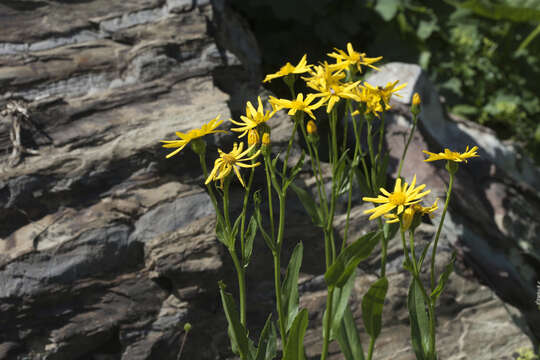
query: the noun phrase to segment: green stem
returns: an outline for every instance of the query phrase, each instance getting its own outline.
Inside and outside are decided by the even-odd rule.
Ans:
[[[379,227],[382,232],[383,232],[383,236],[381,245],[382,249],[381,260],[381,277],[384,277],[386,272],[387,256],[388,240],[384,234],[384,225],[381,219],[382,218],[378,218],[379,222]]]
[[[274,268],[274,284],[276,291],[276,304],[278,315],[278,319],[280,332],[282,340],[282,348],[285,349],[287,340],[286,333],[286,326],[284,322],[285,318],[283,311],[282,302],[281,284],[280,251],[275,251],[277,252],[273,252]]]
[[[270,169],[271,165],[269,156],[267,154],[265,157],[265,169],[267,184],[268,199],[268,203],[271,231],[271,237],[275,244],[275,231],[274,218],[272,202],[272,184],[270,176]]]
[[[234,248],[228,248],[230,254],[234,264],[237,274],[238,281],[239,285],[240,309],[240,320],[242,325],[246,328],[246,302],[245,279],[245,274],[244,269],[241,265],[237,256]]]
[[[438,242],[443,225],[448,207],[451,195],[452,188],[454,179],[454,173],[450,172],[450,177],[449,184],[446,196],[446,199],[440,222],[437,230],[432,251],[431,262],[431,272],[430,276],[431,284],[431,290],[433,291],[435,287],[435,259],[437,248]]]
[[[368,355],[367,360],[371,360],[372,358],[374,347],[375,342],[375,338],[371,337],[368,351]]]
[[[403,152],[402,156],[400,160],[397,177],[398,179],[401,175],[402,167],[405,159],[408,148],[413,136],[417,123],[417,116],[413,114],[413,125],[411,130]]]
[[[414,237],[414,233],[415,232],[411,231],[409,233],[409,244],[410,246],[413,263],[414,268],[416,273],[418,274],[420,273],[420,269],[418,268],[418,264],[416,258],[415,248]]]
[[[328,290],[328,294],[326,306],[326,320],[324,336],[323,341],[323,346],[321,356],[321,360],[325,360],[327,358],[330,332],[332,320],[332,315],[333,297],[334,287],[330,287]]]
[[[382,113],[381,118],[381,124],[379,129],[379,133],[378,152],[379,156],[381,156],[382,152],[383,138],[384,134],[385,122],[385,118],[384,113]]]
[[[298,121],[303,122],[304,117],[302,112],[301,111],[299,116],[295,116],[296,119],[294,121],[293,131],[289,139],[285,159],[283,164],[282,173],[282,187],[284,186],[286,179],[286,174],[289,157],[291,148],[292,148],[292,144],[297,130],[298,125]]]
[[[240,215],[241,217],[240,240],[241,251],[242,257],[242,262],[243,266],[248,265],[244,263],[245,259],[244,260],[245,246],[244,242],[245,230],[244,232],[245,226],[245,221],[247,208],[249,197],[250,191],[252,184],[254,176],[255,168],[251,168],[250,176],[248,182],[245,192],[244,196],[243,205],[242,211]],[[252,164],[256,161],[252,160]]]

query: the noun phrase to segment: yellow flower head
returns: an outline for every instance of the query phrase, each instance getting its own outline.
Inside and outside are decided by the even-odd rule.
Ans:
[[[314,105],[318,107],[324,104],[327,104],[327,113],[330,113],[333,108],[338,101],[342,98],[355,100],[360,101],[354,90],[358,87],[360,81],[355,82],[334,84],[329,86],[324,87],[320,87],[316,90],[320,92],[314,96],[322,98]]]
[[[378,195],[378,198],[363,197],[364,201],[383,204],[372,209],[364,211],[364,214],[373,213],[368,219],[371,220],[379,217],[397,208],[397,215],[401,214],[404,211],[405,207],[420,202],[422,197],[430,193],[430,190],[422,192],[426,185],[421,185],[415,188],[416,180],[416,174],[410,186],[406,182],[402,187],[401,178],[397,179],[392,194],[383,188],[379,188],[383,195]]]
[[[267,146],[269,145],[271,141],[270,136],[270,134],[268,133],[264,133],[262,137],[261,143],[263,144],[261,145]]]
[[[260,139],[259,134],[257,129],[252,129],[248,131],[248,146],[250,146],[258,144]]]
[[[391,96],[398,91],[404,88],[408,83],[402,84],[397,87],[396,86],[399,81],[398,79],[394,82],[388,82],[385,87],[378,86],[376,87],[364,81],[365,86],[375,93],[379,95],[384,104],[385,104],[386,110],[391,109],[389,104]],[[397,96],[401,97],[398,93]]]
[[[255,128],[259,125],[266,122],[268,120],[275,114],[276,110],[271,111],[267,110],[265,113],[261,98],[259,95],[258,100],[258,107],[256,110],[248,100],[246,107],[246,115],[241,117],[242,122],[237,122],[231,119],[229,120],[234,124],[241,127],[235,128],[231,128],[232,131],[239,132],[243,133],[238,137],[241,138],[247,134],[250,130]]]
[[[307,133],[311,135],[311,134],[315,134],[317,131],[317,127],[315,122],[311,120],[309,120],[307,124]]]
[[[347,54],[345,51],[337,49],[333,49],[337,52],[326,54],[330,57],[336,59],[337,63],[331,66],[335,69],[345,69],[351,66],[355,66],[359,72],[363,72],[361,66],[367,66],[376,70],[380,70],[372,64],[382,59],[382,57],[371,58],[367,58],[365,53],[360,53],[355,51],[351,43],[347,43]]]
[[[273,74],[268,74],[262,82],[267,82],[272,80],[276,78],[283,77],[290,74],[299,74],[304,73],[309,71],[311,65],[307,65],[306,55],[304,55],[296,66],[294,66],[288,62],[283,66],[281,67],[279,71]]]
[[[311,111],[316,109],[321,105],[315,104],[311,105],[311,102],[317,97],[313,94],[308,94],[304,100],[302,92],[297,95],[296,100],[278,99],[272,96],[270,97],[269,101],[274,107],[275,111],[285,108],[291,109],[287,113],[292,116],[296,114],[297,111],[302,111],[306,113],[313,119],[315,119],[315,115]]]
[[[302,79],[306,81],[306,85],[314,90],[319,91],[322,89],[327,89],[333,86],[337,86],[341,85],[341,80],[345,78],[346,74],[342,71],[336,71],[332,69],[330,65],[326,61],[322,64],[314,67],[309,72],[311,76],[309,77],[302,77]]]
[[[161,145],[166,148],[179,148],[174,151],[166,156],[166,158],[170,158],[179,152],[191,141],[209,134],[221,132],[226,134],[226,131],[222,130],[214,130],[224,121],[219,119],[219,115],[208,123],[202,125],[201,129],[195,129],[191,130],[186,133],[176,132],[176,135],[181,139],[177,140],[165,140],[161,141],[165,145]]]
[[[452,151],[446,148],[443,153],[439,153],[437,154],[429,152],[425,150],[422,151],[428,155],[430,158],[423,160],[427,162],[441,160],[447,160],[457,162],[467,162],[467,159],[473,157],[478,157],[477,153],[478,147],[476,146],[469,150],[469,146],[467,146],[465,152],[461,153]]]
[[[234,143],[232,152],[225,153],[220,149],[218,149],[220,157],[215,160],[214,167],[205,182],[206,185],[212,181],[220,180],[222,186],[225,178],[233,171],[243,186],[246,187],[239,171],[241,167],[248,168],[252,168],[260,165],[260,162],[252,164],[243,163],[254,159],[262,152],[259,150],[249,157],[244,157],[251,152],[255,146],[254,144],[242,152],[244,143]]]
[[[416,92],[415,92],[412,99],[412,105],[417,106],[421,104],[421,99],[420,95]]]
[[[414,204],[408,207],[403,211],[402,220],[402,226],[403,230],[408,230],[413,222],[415,214],[426,215],[433,217],[433,212],[438,209],[437,203],[438,199],[437,198],[433,205],[429,207],[424,207],[419,204]],[[400,221],[399,217],[395,214],[385,214],[384,217],[388,219],[386,223],[395,223]]]

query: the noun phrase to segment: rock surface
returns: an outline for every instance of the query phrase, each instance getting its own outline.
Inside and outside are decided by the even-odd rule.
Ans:
[[[209,197],[204,191],[197,158],[187,150],[167,161],[158,140],[174,138],[174,131],[187,131],[220,114],[223,120],[242,112],[246,98],[253,100],[259,92],[260,60],[256,42],[244,22],[221,1],[159,0],[114,1],[95,0],[74,2],[28,1],[0,3],[0,108],[15,97],[28,106],[31,117],[21,125],[21,144],[32,152],[21,152],[18,164],[10,165],[12,117],[0,118],[0,217],[0,316],[3,325],[0,335],[0,359],[176,359],[186,320],[194,325],[184,348],[184,359],[223,359],[231,357],[225,321],[219,300],[217,280],[235,284],[231,261],[214,234],[215,222]],[[460,252],[459,266],[440,302],[439,343],[442,359],[510,359],[516,348],[529,345],[527,338],[513,322],[501,299],[511,304],[512,314],[524,317],[538,337],[538,314],[534,312],[534,281],[538,276],[538,193],[538,169],[523,166],[510,147],[500,143],[483,128],[444,120],[436,94],[416,67],[392,63],[388,76],[419,85],[426,103],[422,125],[409,150],[404,176],[408,178],[414,172],[440,196],[447,180],[441,167],[422,163],[421,149],[462,145],[463,134],[482,147],[482,159],[473,161],[458,179],[437,266],[442,269],[454,248]],[[289,254],[297,241],[303,240],[306,251],[301,280],[301,304],[310,310],[310,328],[307,335],[307,355],[313,359],[320,351],[324,291],[321,237],[292,193],[289,200],[285,254]],[[405,296],[409,280],[400,268],[402,260],[399,242],[392,241],[389,254],[390,293],[385,306],[384,330],[376,346],[377,359],[413,359],[409,341]],[[257,238],[248,281],[250,324],[255,334],[273,308],[271,259],[262,240]],[[409,119],[396,103],[386,141],[393,157],[400,153]],[[378,262],[376,257],[362,265],[353,296],[353,310],[359,327],[361,323],[359,300],[373,279]],[[354,201],[352,230],[359,236],[371,226],[362,212],[367,207],[358,198]],[[291,128],[282,113],[273,120],[273,142],[277,153]],[[230,136],[210,136],[210,150],[231,144]],[[433,233],[433,225],[423,224],[425,242]],[[336,218],[335,230],[343,232],[344,216]],[[309,188],[314,182],[304,173],[304,185]],[[332,358],[339,358],[335,344],[331,345]]]

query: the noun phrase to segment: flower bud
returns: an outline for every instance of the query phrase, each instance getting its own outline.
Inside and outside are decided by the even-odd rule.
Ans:
[[[270,145],[271,140],[270,138],[270,134],[268,133],[264,133],[262,137],[262,145],[266,146]]]
[[[307,132],[309,135],[316,134],[317,132],[317,128],[316,124],[313,120],[309,120],[307,124]]]
[[[189,332],[191,329],[192,325],[188,322],[186,323],[185,323],[184,327],[184,331],[187,332]]]
[[[202,138],[199,138],[192,140],[190,143],[192,150],[198,155],[204,155],[206,151],[206,143]]]
[[[412,104],[417,106],[421,104],[421,99],[419,94],[418,93],[414,93],[412,101]]]
[[[250,146],[258,144],[260,139],[258,131],[255,129],[250,129],[248,133],[248,146]]]
[[[414,116],[417,116],[419,114],[420,110],[421,99],[418,93],[414,93],[412,101],[411,112]]]

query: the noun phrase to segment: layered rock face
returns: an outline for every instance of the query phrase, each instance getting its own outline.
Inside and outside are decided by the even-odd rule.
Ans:
[[[158,140],[174,139],[174,132],[198,127],[219,114],[223,120],[240,113],[247,98],[253,100],[260,92],[259,56],[256,42],[242,20],[219,1],[157,0],[113,1],[98,0],[73,2],[20,1],[0,4],[0,123],[0,267],[0,359],[176,359],[187,320],[194,325],[184,347],[183,359],[221,359],[232,357],[216,281],[223,280],[234,290],[234,275],[228,255],[214,236],[215,219],[196,156],[187,150],[167,161]],[[442,270],[454,248],[461,256],[439,308],[439,344],[442,359],[509,359],[518,347],[531,345],[511,317],[522,317],[524,326],[540,337],[538,314],[534,307],[539,248],[538,237],[540,207],[538,170],[520,160],[509,146],[501,143],[483,128],[444,119],[435,91],[416,66],[391,64],[380,74],[407,81],[426,101],[420,129],[412,143],[403,173],[408,179],[414,173],[441,197],[448,180],[441,166],[422,163],[421,148],[436,151],[445,146],[481,145],[481,158],[460,171],[437,266]],[[321,349],[321,321],[324,308],[323,243],[294,195],[290,194],[285,253],[289,253],[297,241],[303,241],[306,251],[301,280],[302,305],[310,310],[310,329],[307,336],[307,355],[315,358]],[[392,242],[390,252],[390,292],[385,306],[384,329],[375,349],[379,359],[413,359],[407,326],[406,293],[409,279],[401,268],[402,258],[398,240]],[[257,238],[248,283],[248,317],[254,335],[273,308],[271,257],[262,240]],[[405,110],[411,95],[406,93],[389,118],[386,145],[394,160],[399,158],[410,119]],[[360,268],[352,302],[361,329],[360,299],[373,279],[378,260],[376,255]],[[274,152],[279,152],[291,130],[283,113],[272,120]],[[351,228],[360,236],[373,226],[361,212],[368,207],[356,197]],[[231,146],[232,136],[209,136],[209,151]],[[433,237],[433,224],[422,224],[424,244]],[[300,185],[310,188],[313,184],[306,169]],[[339,216],[334,227],[342,233],[345,219]],[[510,304],[511,316],[500,299]],[[388,176],[395,176],[395,161]],[[336,346],[331,356],[339,358]]]

